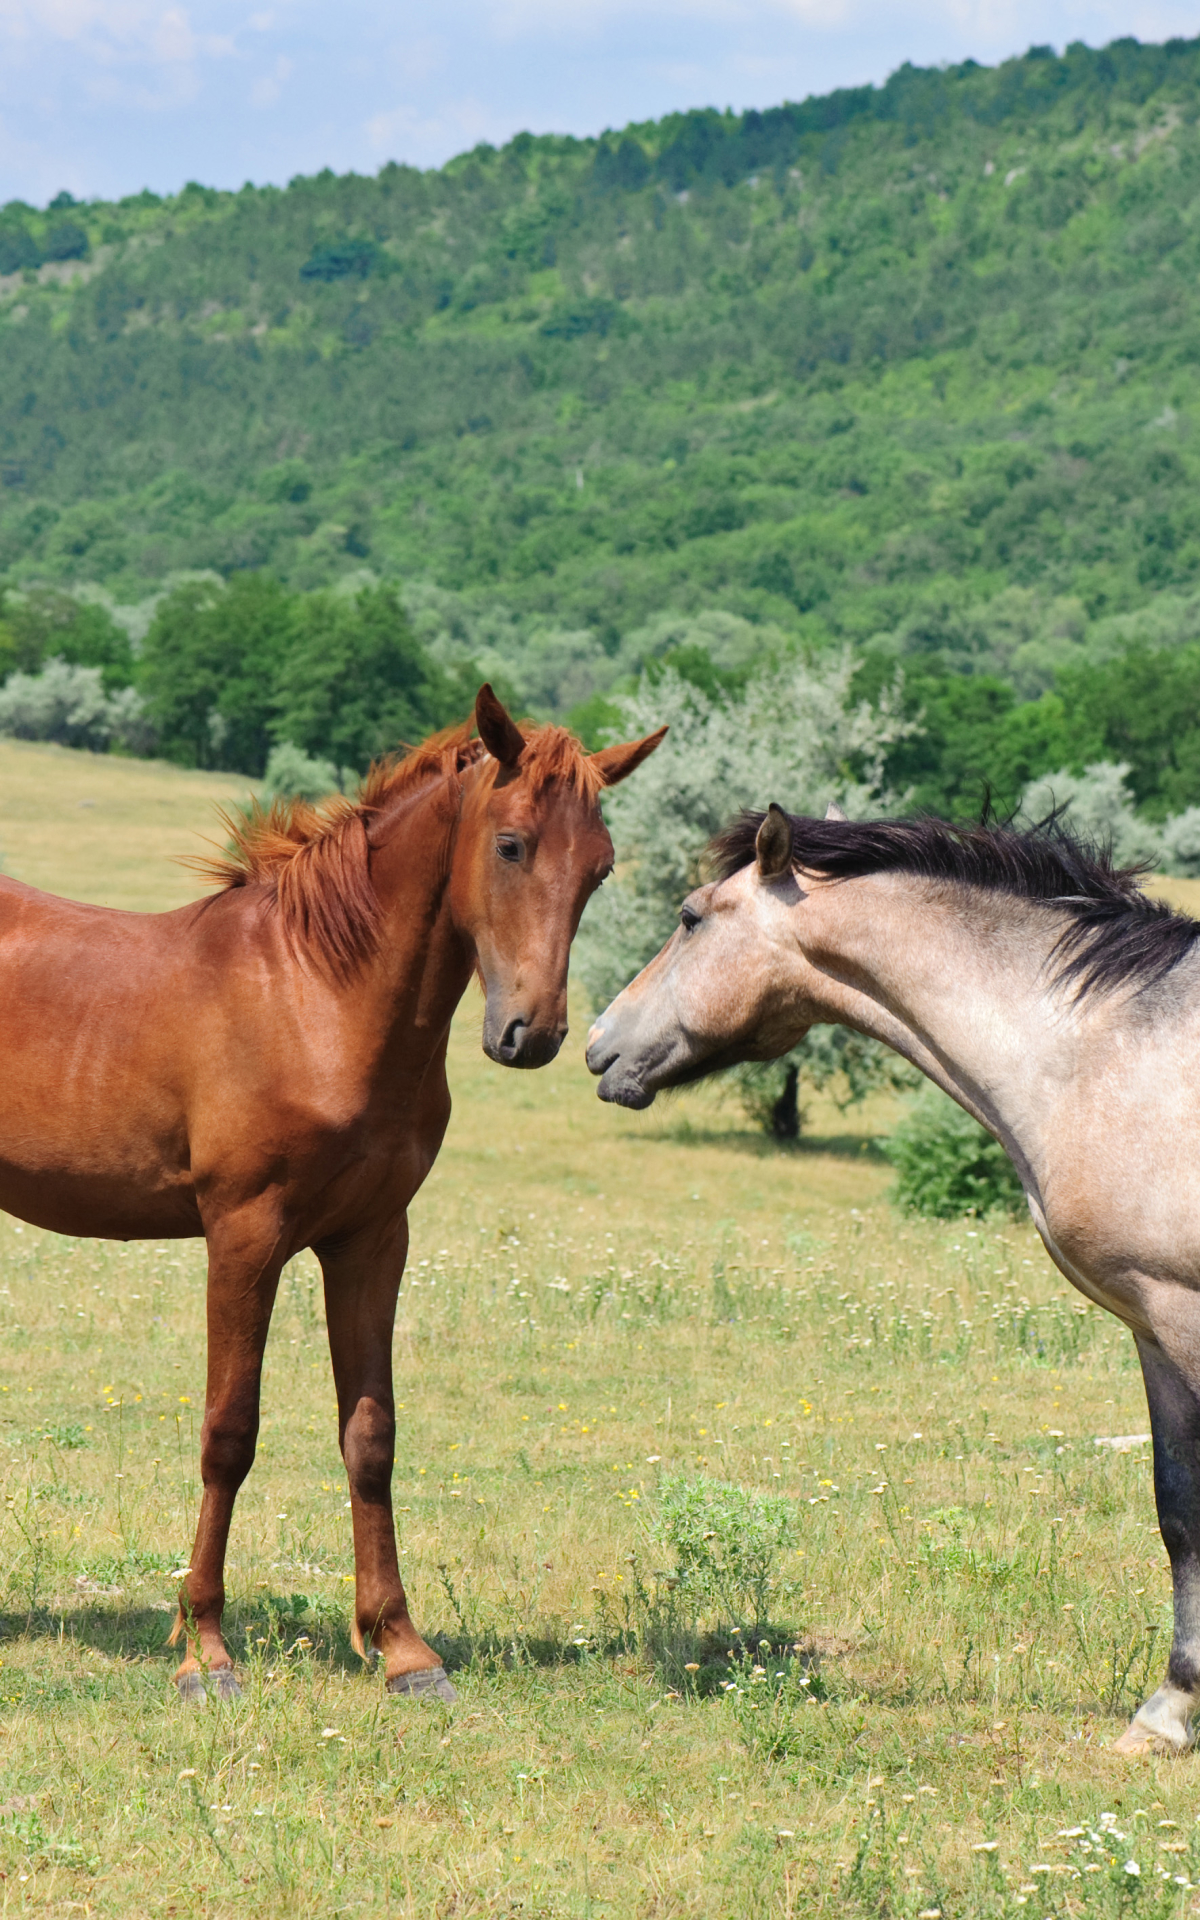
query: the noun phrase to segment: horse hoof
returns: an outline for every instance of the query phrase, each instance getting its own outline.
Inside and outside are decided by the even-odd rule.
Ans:
[[[1175,1759],[1184,1757],[1191,1751],[1191,1740],[1177,1741],[1160,1733],[1146,1731],[1132,1726],[1113,1743],[1113,1751],[1126,1757]]]
[[[389,1693],[414,1696],[432,1693],[445,1702],[452,1703],[457,1699],[457,1692],[441,1665],[434,1668],[399,1674],[390,1678],[385,1685]]]
[[[220,1667],[207,1671],[195,1669],[174,1677],[181,1701],[190,1706],[202,1706],[211,1698],[219,1703],[240,1699],[243,1694],[232,1667]]]

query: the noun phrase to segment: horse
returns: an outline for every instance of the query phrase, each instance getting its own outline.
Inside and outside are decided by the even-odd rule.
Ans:
[[[298,1251],[311,1247],[322,1270],[341,1448],[349,1482],[356,1574],[352,1643],[366,1661],[381,1656],[389,1692],[455,1697],[440,1660],[413,1626],[399,1573],[391,1496],[395,1427],[391,1350],[396,1303],[407,1251],[407,1209],[437,1156],[451,1111],[445,1064],[451,1018],[474,973],[484,987],[483,1051],[505,1067],[537,1068],[555,1057],[566,1034],[567,955],[586,901],[612,865],[613,849],[598,806],[601,791],[630,775],[666,732],[590,754],[562,727],[521,730],[486,684],[470,720],[371,770],[357,796],[226,815],[229,851],[195,861],[220,889],[176,911],[146,916],[72,903],[0,876],[0,1057],[6,1063],[0,1121],[0,1208],[60,1234],[127,1240],[203,1236],[207,1244],[207,1378],[200,1458],[203,1497],[171,1642],[185,1641],[175,1683],[185,1702],[235,1698],[240,1688],[222,1634],[225,1551],[236,1496],[256,1453],[263,1354],[280,1272]]]
[[[824,820],[790,816],[773,804],[767,814],[745,814],[712,844],[714,879],[688,895],[672,938],[594,1023],[586,1052],[602,1100],[644,1109],[658,1094],[740,1061],[779,1058],[816,1023],[839,1023],[891,1046],[977,1119],[1009,1152],[1048,1254],[1073,1287],[1126,1323],[1136,1343],[1149,1406],[1156,1510],[1173,1577],[1174,1629],[1165,1679],[1115,1743],[1122,1754],[1187,1751],[1200,1688],[1200,923],[1144,895],[1141,869],[1120,869],[1052,821],[1028,832],[1000,826],[953,827],[931,819],[850,821],[834,807]]]

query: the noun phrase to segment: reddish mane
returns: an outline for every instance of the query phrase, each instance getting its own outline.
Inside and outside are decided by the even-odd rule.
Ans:
[[[276,800],[266,809],[255,799],[246,814],[221,809],[219,816],[229,836],[228,848],[218,855],[192,857],[187,864],[224,890],[258,886],[280,915],[288,945],[334,979],[346,981],[372,956],[378,942],[380,910],[370,875],[369,825],[390,806],[428,780],[454,778],[490,757],[468,721],[436,733],[403,756],[380,759],[370,768],[355,797],[335,795],[317,805],[304,800]],[[524,729],[526,744],[518,762],[535,798],[556,780],[594,803],[603,783],[603,774],[578,740],[564,728],[548,725]]]

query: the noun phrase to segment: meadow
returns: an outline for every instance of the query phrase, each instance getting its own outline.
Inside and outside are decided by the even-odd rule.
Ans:
[[[285,1274],[267,1356],[261,1450],[233,1524],[228,1622],[246,1693],[238,1705],[185,1710],[170,1688],[174,1569],[185,1566],[196,1509],[203,1380],[203,1254],[194,1243],[124,1246],[65,1240],[0,1216],[0,1911],[112,1915],[709,1917],[1176,1915],[1200,1909],[1196,1762],[1122,1761],[1110,1742],[1166,1661],[1171,1587],[1154,1517],[1147,1447],[1098,1448],[1094,1438],[1143,1434],[1146,1412],[1129,1336],[1069,1292],[1024,1222],[908,1222],[893,1211],[878,1141],[893,1117],[882,1102],[846,1117],[816,1102],[797,1150],[772,1148],[712,1091],[631,1115],[600,1108],[581,1062],[582,1006],[560,1061],[537,1075],[506,1074],[482,1058],[472,997],[452,1038],[453,1117],[444,1152],[419,1200],[395,1346],[399,1430],[395,1487],[404,1574],[416,1620],[453,1670],[458,1704],[390,1699],[349,1648],[350,1545],[316,1265],[303,1256]],[[0,837],[9,871],[117,904],[173,904],[187,884],[166,858],[209,830],[214,778],[0,743]],[[682,1474],[790,1497],[799,1522],[774,1584],[769,1632],[753,1647],[714,1614],[694,1662],[663,1657],[661,1628],[677,1598],[660,1533],[660,1488]]]

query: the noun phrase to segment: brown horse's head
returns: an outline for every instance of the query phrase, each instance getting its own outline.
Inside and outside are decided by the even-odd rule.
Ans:
[[[565,729],[549,726],[520,730],[488,685],[476,697],[476,722],[489,757],[464,784],[462,810],[451,881],[451,910],[459,930],[472,944],[487,997],[482,1046],[491,1059],[509,1066],[538,1067],[555,1057],[566,1034],[568,952],[587,900],[613,866],[613,847],[599,810],[599,792],[627,777],[660,744],[665,727],[637,742],[611,746],[589,755]]]

